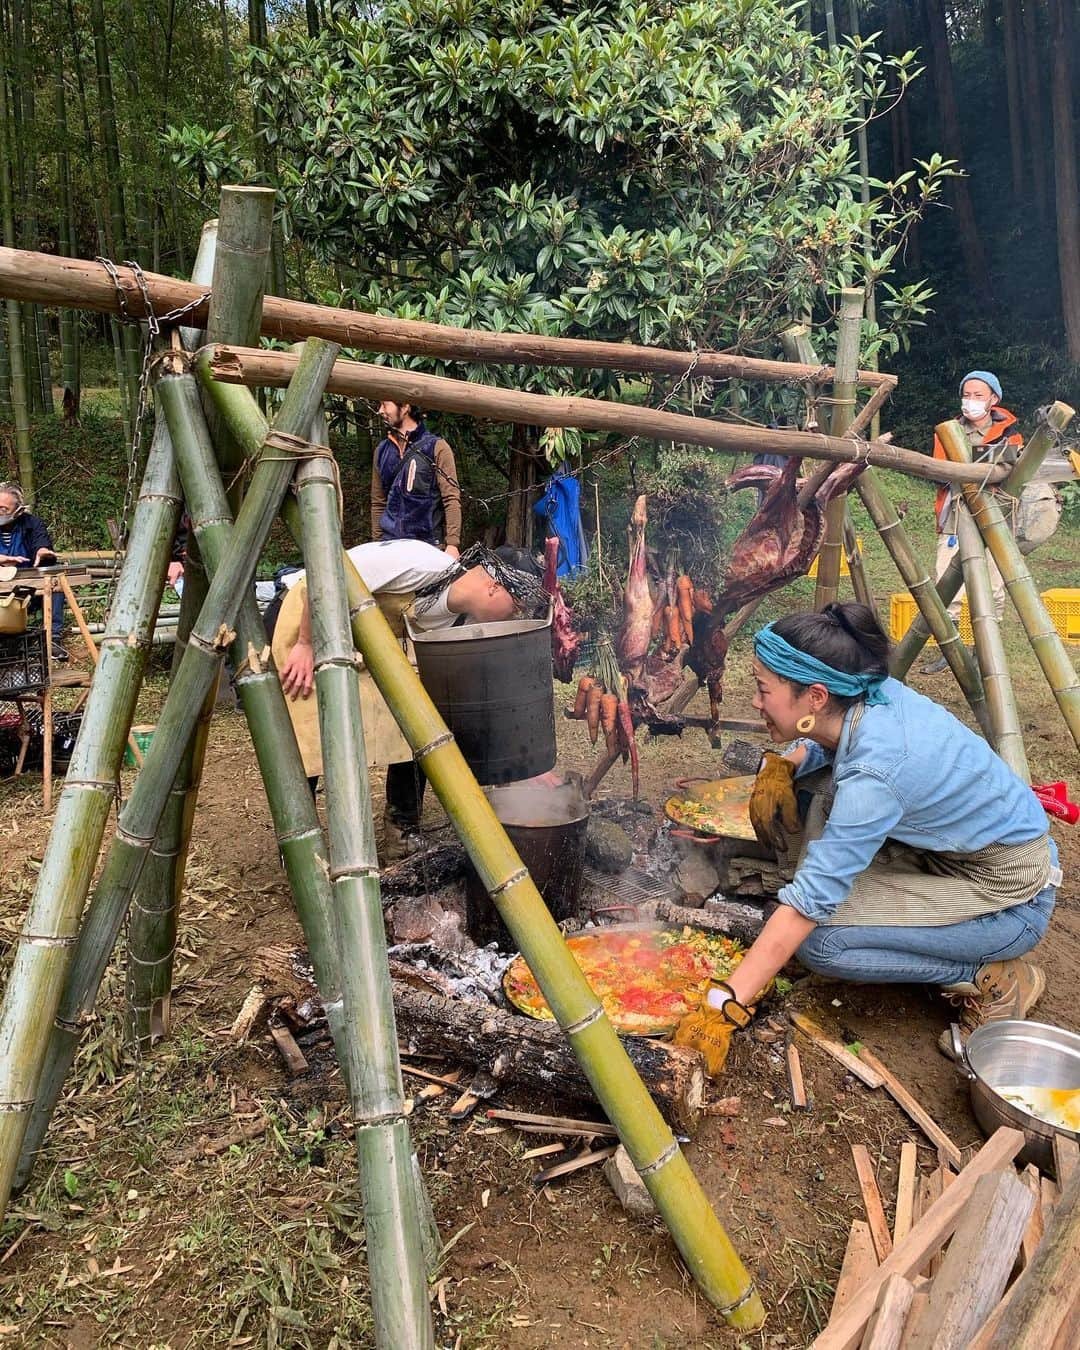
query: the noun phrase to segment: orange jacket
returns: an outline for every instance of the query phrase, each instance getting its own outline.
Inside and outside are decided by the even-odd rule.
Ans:
[[[992,426],[985,433],[982,445],[975,448],[975,459],[996,458],[1007,444],[1019,452],[1023,445],[1023,437],[1017,428],[1017,418],[1012,412],[998,405],[991,409]],[[950,489],[946,484],[938,487],[935,503],[935,512],[939,526],[950,495]],[[933,452],[933,458],[943,460],[948,459],[935,432]]]

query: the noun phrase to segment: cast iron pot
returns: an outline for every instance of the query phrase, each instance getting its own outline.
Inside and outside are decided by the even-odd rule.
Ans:
[[[984,1024],[973,1032],[964,1046],[955,1023],[950,1029],[956,1069],[968,1080],[973,1111],[981,1128],[989,1136],[1002,1125],[1022,1130],[1027,1141],[1019,1156],[1019,1163],[1035,1163],[1043,1173],[1054,1173],[1053,1140],[1056,1133],[1080,1143],[1080,1133],[1053,1126],[999,1095],[997,1087],[1016,1086],[1080,1090],[1080,1036],[1050,1025],[1018,1020],[1005,1020]]]

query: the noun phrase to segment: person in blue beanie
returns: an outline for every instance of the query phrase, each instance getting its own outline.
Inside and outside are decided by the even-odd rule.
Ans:
[[[765,752],[749,808],[760,841],[775,848],[782,874],[791,878],[778,892],[779,905],[729,980],[712,988],[701,1011],[688,1015],[675,1038],[720,1061],[729,1029],[747,1021],[746,1011],[793,955],[811,970],[833,978],[872,983],[919,983],[936,986],[957,1006],[963,1035],[990,1020],[1025,1017],[1045,989],[1045,975],[1027,956],[1047,930],[1061,877],[1044,810],[1032,791],[981,738],[935,702],[888,676],[888,641],[870,608],[854,603],[828,605],[822,612],[790,615],[760,629],[754,640],[755,706],[782,752]]]
[[[972,370],[960,382],[961,422],[968,436],[974,462],[1014,464],[1023,446],[1023,439],[1018,429],[1016,416],[1001,405],[1002,387],[997,375],[987,370]],[[947,484],[938,488],[935,506],[937,536],[936,575],[939,579],[958,548],[957,531],[958,498]],[[986,553],[998,622],[1003,618],[1006,593],[1005,583],[992,557]],[[938,653],[929,658],[919,670],[925,674],[939,674],[948,667],[944,656]],[[964,594],[962,586],[947,609],[954,622],[959,622]],[[947,460],[944,449],[935,434],[933,454],[936,459]]]

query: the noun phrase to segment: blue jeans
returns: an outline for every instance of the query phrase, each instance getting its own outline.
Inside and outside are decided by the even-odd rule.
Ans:
[[[814,972],[836,978],[869,983],[924,983],[944,986],[972,982],[980,965],[1021,956],[1033,949],[1048,929],[1056,898],[1056,888],[1050,884],[1027,902],[960,923],[931,927],[871,926],[818,926],[804,941],[797,952],[799,960]],[[1049,841],[1052,865],[1059,865],[1054,840]]]

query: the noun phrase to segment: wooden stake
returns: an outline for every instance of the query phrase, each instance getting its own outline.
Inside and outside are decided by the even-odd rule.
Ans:
[[[878,1262],[885,1261],[892,1249],[892,1242],[880,1194],[869,1153],[863,1144],[852,1145],[852,1154]]]

